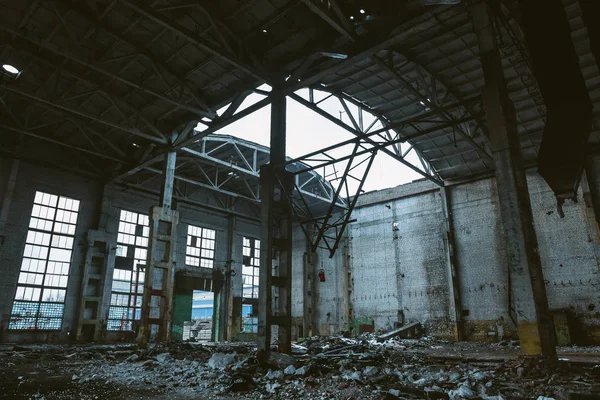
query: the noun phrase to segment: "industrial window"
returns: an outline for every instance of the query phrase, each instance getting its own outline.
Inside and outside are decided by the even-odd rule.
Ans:
[[[22,330],[61,330],[64,311],[65,297],[68,280],[75,231],[80,202],[69,198],[40,192],[36,192],[24,249],[21,269],[9,324],[9,329]]]
[[[243,263],[242,267],[243,289],[243,298],[258,298],[259,273],[260,257],[260,241],[253,238],[243,238]]]
[[[186,265],[199,267],[212,268],[214,267],[215,252],[215,240],[216,234],[215,230],[188,225],[188,229],[186,253]]]
[[[260,241],[257,239],[243,237],[243,257],[242,268],[243,290],[242,328],[242,331],[248,333],[257,333],[258,329],[258,321],[256,305],[256,299],[258,299],[259,279],[260,253]]]
[[[126,262],[115,263],[113,278],[107,330],[115,331],[130,331],[134,329],[134,321],[139,320],[141,316],[141,310],[144,282],[144,268],[146,263],[149,232],[149,216],[125,210],[121,210],[117,239],[117,247],[116,256],[121,257],[126,257]]]

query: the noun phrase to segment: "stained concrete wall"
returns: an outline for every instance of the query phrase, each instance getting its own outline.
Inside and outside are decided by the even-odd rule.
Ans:
[[[429,184],[421,182],[413,185],[412,190],[408,186],[366,195],[360,199],[359,207],[355,210],[354,217],[358,221],[352,225],[351,247],[354,281],[354,295],[352,299],[356,317],[374,319],[376,329],[392,330],[395,322],[409,322],[420,321],[440,335],[450,335],[446,325],[449,314],[448,278],[444,242],[444,230],[441,198],[438,190]]]
[[[345,260],[341,248],[331,260],[325,250],[318,250],[313,264],[314,334],[338,333],[357,323],[373,322],[375,329],[388,330],[399,320],[422,322],[433,335],[452,336],[451,300],[441,196],[437,187],[425,180],[362,195],[353,216],[357,220],[347,230],[350,258]],[[507,259],[495,183],[492,177],[449,187],[447,193],[453,218],[457,268],[467,337],[476,340],[493,340],[514,330]],[[559,218],[552,193],[534,170],[529,170],[528,178],[535,224],[551,310],[567,312],[571,317],[575,335],[583,341],[599,341],[599,267],[600,245],[593,207],[580,190],[578,202],[564,204],[564,218]],[[35,340],[66,341],[75,323],[87,230],[96,228],[102,193],[101,184],[71,174],[21,162],[13,202],[9,210],[5,242],[0,247],[2,274],[0,281],[0,313],[6,327],[14,296],[34,193],[39,190],[71,197],[81,200],[63,327],[61,333],[4,332],[5,341],[30,341]],[[237,218],[231,252],[228,243],[230,218],[220,213],[180,203],[181,223],[178,230],[177,268],[185,271],[185,238],[188,223],[217,230],[216,266],[220,267],[231,258],[236,277],[232,283],[233,297],[241,297],[242,236],[259,237],[258,223]],[[103,195],[107,230],[116,236],[120,208],[147,214],[157,197],[110,187]],[[304,323],[304,276],[303,257],[307,251],[306,240],[296,227],[294,234],[292,311],[295,326]],[[591,195],[596,202],[600,196],[600,183],[594,177],[600,173],[600,159],[592,159],[589,170]],[[11,161],[2,158],[0,162],[0,191],[5,191]],[[325,270],[326,282],[318,282],[317,274],[320,268]],[[230,317],[239,332],[236,309]],[[345,282],[346,267],[351,269],[351,282]]]
[[[493,332],[504,329],[506,323],[510,323],[513,328],[509,304],[508,268],[504,236],[497,196],[496,185],[493,179],[487,179],[453,187],[448,190],[453,218],[457,268],[459,272],[462,303],[462,312],[465,323],[465,335],[472,339],[484,340]]]
[[[359,200],[354,216],[357,220],[351,227],[352,270],[354,275],[353,318],[374,321],[376,329],[388,329],[404,317],[404,322],[421,321],[434,335],[451,336],[454,326],[450,312],[449,278],[440,191],[428,182],[420,181],[390,189],[365,194]],[[447,188],[453,220],[456,255],[455,261],[459,276],[461,307],[467,338],[474,340],[494,340],[513,333],[515,327],[504,237],[494,178],[488,178]],[[567,202],[564,207],[564,219],[558,216],[554,195],[533,168],[527,174],[540,253],[545,275],[550,307],[553,312],[565,312],[570,316],[573,338],[581,342],[598,342],[599,270],[597,232],[590,222],[594,217],[592,207],[586,207],[581,189],[578,203]],[[590,188],[593,195],[600,193],[598,186]],[[393,221],[398,222],[397,232],[393,230]]]

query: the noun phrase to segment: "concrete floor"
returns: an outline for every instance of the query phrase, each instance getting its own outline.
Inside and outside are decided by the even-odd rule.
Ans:
[[[543,396],[558,400],[600,399],[600,347],[577,347],[561,348],[559,366],[550,369],[538,360],[521,357],[519,347],[506,342],[501,345],[468,342],[452,343],[428,338],[412,340],[393,339],[381,344],[371,339],[313,338],[303,343],[308,350],[307,354],[296,355],[296,367],[304,366],[306,373],[301,376],[274,372],[277,368],[256,361],[254,345],[250,343],[196,344],[175,344],[151,346],[147,349],[140,349],[133,345],[92,345],[62,346],[58,345],[0,346],[0,398],[15,399],[188,399],[257,399],[261,398],[286,399],[300,398],[313,399],[396,399],[444,398],[455,399],[472,398],[488,400],[537,398]],[[222,369],[211,368],[211,360],[214,353],[235,355],[235,359]],[[250,387],[244,384],[246,378],[254,380]]]

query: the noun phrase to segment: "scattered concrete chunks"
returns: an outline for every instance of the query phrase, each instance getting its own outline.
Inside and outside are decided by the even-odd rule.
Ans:
[[[160,353],[162,354],[158,354],[156,357],[157,362],[162,363],[164,363],[171,359],[171,355],[168,353]]]
[[[413,322],[415,323],[410,323],[389,332],[381,335],[376,338],[380,342],[387,340],[394,337],[407,338],[414,338],[418,336],[422,329],[421,322]]]
[[[214,353],[211,357],[208,362],[208,367],[215,369],[223,370],[223,369],[236,362],[236,355],[234,354],[218,353]]]

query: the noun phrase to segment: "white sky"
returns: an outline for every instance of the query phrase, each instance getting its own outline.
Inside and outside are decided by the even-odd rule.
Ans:
[[[286,148],[287,156],[295,158],[336,143],[353,138],[354,135],[288,97],[287,102],[287,139]],[[379,151],[375,159],[362,191],[370,191],[393,187],[422,177],[385,153]],[[266,106],[217,132],[217,133],[231,135],[269,147],[270,125],[270,106]],[[342,110],[341,119],[350,125],[350,121],[343,111],[344,109],[337,99],[332,97],[320,104],[322,108],[339,117]],[[242,104],[238,112],[265,97],[257,94],[251,94]],[[351,153],[352,147],[348,146],[331,153],[335,158]],[[369,126],[374,119],[370,114],[364,113],[364,127]],[[415,155],[413,151],[406,157],[415,165],[420,165]],[[366,162],[352,172],[356,176],[362,176]],[[335,165],[336,169],[340,175],[346,166],[344,162]],[[318,173],[330,175],[334,172],[333,166],[324,172],[321,168]],[[296,93],[303,97],[308,98],[308,90],[304,89]],[[315,91],[315,101],[322,99],[325,95]],[[350,189],[355,191],[358,183],[351,179]],[[347,102],[348,106],[356,117],[356,108]],[[381,128],[379,121],[371,130]],[[402,150],[406,149],[408,145],[402,144]],[[218,111],[220,115],[227,107]],[[363,156],[361,160],[367,157]]]

